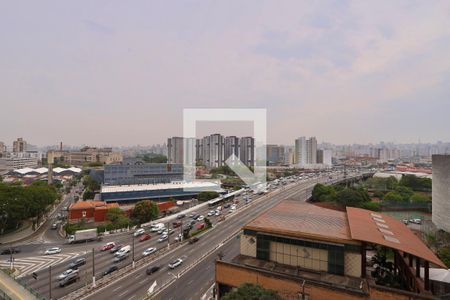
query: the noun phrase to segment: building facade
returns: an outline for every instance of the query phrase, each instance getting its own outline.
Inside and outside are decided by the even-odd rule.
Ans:
[[[239,157],[243,164],[249,167],[253,167],[255,163],[255,141],[253,137],[244,137],[240,138],[240,153]]]
[[[13,153],[17,153],[26,152],[27,148],[27,142],[22,138],[18,138],[17,140],[13,142]]]
[[[183,180],[183,164],[145,163],[139,160],[131,160],[125,159],[121,164],[115,164],[105,165],[104,170],[104,185],[119,185],[142,184],[170,183],[172,181],[179,181]]]
[[[86,164],[93,163],[109,164],[122,162],[123,158],[123,154],[119,152],[115,152],[110,148],[85,147],[77,151],[51,150],[47,151],[47,156],[49,163],[60,163],[67,164],[75,166],[82,166]]]
[[[432,168],[433,172],[432,185],[432,221],[436,226],[438,228],[450,233],[450,219],[449,215],[450,207],[450,155],[432,155]]]
[[[267,145],[266,148],[266,159],[268,163],[269,166],[280,165],[281,165],[285,163],[285,148],[284,146],[276,145]]]

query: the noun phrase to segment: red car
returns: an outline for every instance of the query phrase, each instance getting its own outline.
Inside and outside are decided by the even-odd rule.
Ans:
[[[150,239],[152,237],[148,234],[146,233],[142,235],[139,240],[141,242],[145,241]]]
[[[108,243],[104,245],[99,249],[102,251],[106,251],[112,249],[115,245],[115,243],[113,242],[108,242]]]
[[[197,225],[197,230],[199,230],[205,228],[205,223],[200,223],[202,224]]]

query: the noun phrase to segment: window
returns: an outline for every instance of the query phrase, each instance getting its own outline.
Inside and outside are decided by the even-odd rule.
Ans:
[[[84,209],[82,212],[82,217],[85,218],[86,216],[86,212]]]

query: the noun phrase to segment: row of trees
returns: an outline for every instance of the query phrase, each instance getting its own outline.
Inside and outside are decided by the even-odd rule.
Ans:
[[[167,156],[159,154],[151,153],[147,153],[139,156],[138,157],[147,163],[167,163],[168,159],[167,160]]]
[[[432,187],[432,183],[431,179],[427,178],[421,178],[414,175],[403,175],[401,179],[397,180],[393,175],[387,178],[373,177],[366,181],[365,186],[375,191],[382,192],[390,191],[394,190],[400,186],[408,188],[413,191],[420,192],[430,192]]]
[[[367,190],[362,187],[354,188],[350,188],[338,186],[328,186],[321,184],[316,184],[312,192],[312,201],[317,202],[335,202],[341,206],[360,207],[373,210],[379,210],[377,203],[372,202],[368,193]]]
[[[365,184],[367,188],[374,191],[374,196],[386,201],[393,202],[423,202],[431,200],[431,196],[426,191],[431,189],[431,179],[425,178],[420,178],[413,175],[404,175],[399,182],[394,176],[386,178],[378,178],[376,177],[368,179]]]
[[[32,219],[33,225],[33,229],[41,220],[44,215],[60,196],[55,188],[51,186],[48,186],[46,182],[37,181],[27,187],[20,184],[12,184],[0,183],[0,234],[3,234],[5,230],[17,229],[24,220]]]

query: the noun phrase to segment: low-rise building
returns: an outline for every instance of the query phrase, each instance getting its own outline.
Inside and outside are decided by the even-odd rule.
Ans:
[[[108,209],[113,208],[119,207],[118,203],[108,203],[101,201],[86,200],[88,201],[79,201],[70,205],[68,211],[68,219],[71,224],[80,222],[83,220],[87,223],[99,222],[103,222],[106,220],[106,216]]]
[[[273,289],[284,299],[433,299],[433,294],[430,288],[429,273],[430,263],[439,267],[446,267],[430,249],[401,222],[388,216],[357,208],[347,208],[346,212],[332,210],[296,201],[285,200],[244,226],[240,239],[240,254],[230,262],[216,261],[216,281],[219,298],[232,289],[244,283],[260,284],[265,288]],[[367,248],[382,247],[393,252],[392,273],[403,285],[403,290],[376,284],[376,280],[368,270],[374,270],[367,263]],[[422,266],[425,270],[423,275],[419,272]]]

